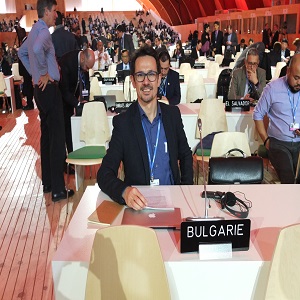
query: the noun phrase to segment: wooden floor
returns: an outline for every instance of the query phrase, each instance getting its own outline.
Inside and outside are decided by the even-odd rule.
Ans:
[[[0,124],[3,128],[0,132],[0,299],[54,299],[51,266],[51,259],[61,239],[82,195],[82,191],[76,192],[69,203],[69,215],[66,214],[66,199],[54,204],[51,200],[51,194],[42,194],[39,148],[39,140],[40,136],[38,112],[36,109],[24,112],[19,110],[13,114],[0,114]],[[270,167],[268,172],[265,168],[265,182],[275,183],[274,171]],[[71,179],[71,187],[74,187],[74,175]],[[94,181],[89,181],[84,184],[94,184]],[[200,177],[199,183],[203,182]]]

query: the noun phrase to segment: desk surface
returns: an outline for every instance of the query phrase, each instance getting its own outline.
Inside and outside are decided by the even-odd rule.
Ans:
[[[251,221],[250,251],[233,252],[233,258],[219,261],[199,261],[197,253],[189,253],[181,254],[179,250],[180,240],[180,232],[171,230],[156,230],[165,263],[171,291],[172,299],[188,299],[192,297],[196,299],[203,297],[202,299],[240,299],[241,293],[244,299],[262,299],[256,286],[265,285],[267,273],[280,228],[292,224],[300,222],[300,203],[294,195],[300,195],[300,185],[233,185],[231,186],[209,186],[208,190],[213,190],[237,192],[240,199],[244,199],[244,192],[247,199],[251,200],[253,204],[249,214]],[[92,186],[87,188],[52,261],[52,265],[55,289],[56,299],[84,299],[85,284],[90,254],[95,232],[102,226],[88,224],[87,218],[104,199],[108,199],[108,196],[101,192],[97,186]],[[203,186],[159,186],[154,189],[160,189],[170,197],[176,206],[181,208],[182,218],[193,215],[204,216],[204,200],[199,196],[203,190]],[[229,220],[234,218],[225,211],[221,210],[213,200],[209,212],[209,216],[222,216]],[[123,212],[114,221],[113,225],[120,224]],[[217,281],[218,289],[214,288]]]

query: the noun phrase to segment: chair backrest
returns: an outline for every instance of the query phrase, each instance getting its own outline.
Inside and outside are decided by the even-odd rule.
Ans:
[[[296,224],[282,229],[280,232],[272,260],[270,270],[267,286],[265,300],[274,299],[274,300],[289,299],[299,299],[300,291],[300,252],[300,224]]]
[[[14,80],[16,81],[23,80],[23,75],[22,77],[19,73],[19,64],[17,63],[13,63],[12,66],[12,75],[14,76]]]
[[[211,151],[211,157],[217,157],[224,156],[228,151],[232,149],[237,148],[243,151],[247,156],[251,156],[251,152],[248,140],[248,135],[244,132],[223,132],[215,135],[213,141]],[[235,151],[231,153],[236,156],[241,156],[241,152]]]
[[[184,81],[187,82],[188,82],[191,71],[192,70],[191,67],[190,63],[181,63],[180,67],[179,72],[180,75],[184,75]]]
[[[154,230],[149,228],[138,226],[125,225],[121,226],[115,226],[99,229],[96,233],[92,249],[87,279],[85,300],[96,299],[142,299],[146,300],[159,299],[163,300],[170,299],[170,293],[165,268],[156,234]]]
[[[238,59],[240,56],[242,52],[238,51],[240,52],[236,52],[235,57],[235,61],[238,60]]]
[[[124,102],[125,100],[124,94],[122,90],[108,90],[107,93],[107,95],[115,95],[116,97],[116,101],[119,102]]]
[[[286,64],[285,62],[277,62],[274,75],[272,78],[272,80],[279,78],[280,72],[283,67],[287,65]]]
[[[226,115],[224,107],[224,103],[218,99],[203,99],[200,105],[200,110],[198,116],[202,122],[202,138],[213,132],[226,131],[228,130]],[[196,126],[196,138],[200,138],[200,132],[199,134],[198,126]]]
[[[91,77],[90,86],[90,94],[89,98],[91,102],[92,101],[94,100],[94,96],[98,96],[103,94],[102,93],[101,89],[99,85],[99,82],[97,77]]]
[[[218,63],[216,62],[212,62],[212,61],[209,63],[208,70],[207,78],[215,78],[217,79],[219,75],[220,71],[220,68]]]
[[[136,89],[134,88],[130,79],[130,76],[126,76],[125,78],[124,85],[124,95],[125,101],[132,101],[137,99],[137,96]]]
[[[109,64],[108,71],[108,76],[111,77],[116,77],[116,70],[117,64],[111,64],[110,66]]]
[[[221,65],[224,57],[222,57],[224,56],[220,54],[216,54],[215,57],[215,62],[219,65]]]
[[[83,107],[81,122],[80,136],[80,140],[85,142],[87,146],[88,145],[105,145],[107,141],[109,141],[110,137],[110,133],[108,119],[105,107],[103,102],[94,101],[86,103]]]
[[[7,88],[4,77],[3,72],[0,72],[0,92],[4,92],[5,94],[5,91]]]

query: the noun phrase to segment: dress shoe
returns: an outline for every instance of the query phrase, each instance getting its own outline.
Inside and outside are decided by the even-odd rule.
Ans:
[[[26,105],[28,106],[23,106],[23,108],[22,109],[26,111],[28,110],[32,110],[35,108],[31,106]]]
[[[63,190],[63,191],[56,193],[52,193],[52,201],[55,202],[59,201],[60,200],[65,199],[67,198],[67,194],[67,190]],[[74,195],[74,190],[70,189],[68,192],[69,194],[68,196],[71,197]]]
[[[69,165],[69,175],[74,175],[75,173],[75,168],[74,170],[73,166]],[[67,175],[68,166],[66,163],[64,171]]]
[[[51,185],[43,185],[43,193],[49,193],[53,190],[52,189]]]

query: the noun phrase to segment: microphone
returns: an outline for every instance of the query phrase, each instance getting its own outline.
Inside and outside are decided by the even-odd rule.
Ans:
[[[205,209],[205,213],[204,217],[188,217],[187,216],[186,221],[215,221],[222,220],[225,218],[221,217],[209,217],[208,214],[208,209],[210,206],[210,201],[207,197],[207,190],[206,177],[204,165],[204,155],[202,137],[202,122],[200,118],[198,118],[197,123],[200,135],[200,144],[202,159],[202,167],[203,171],[204,187]]]

